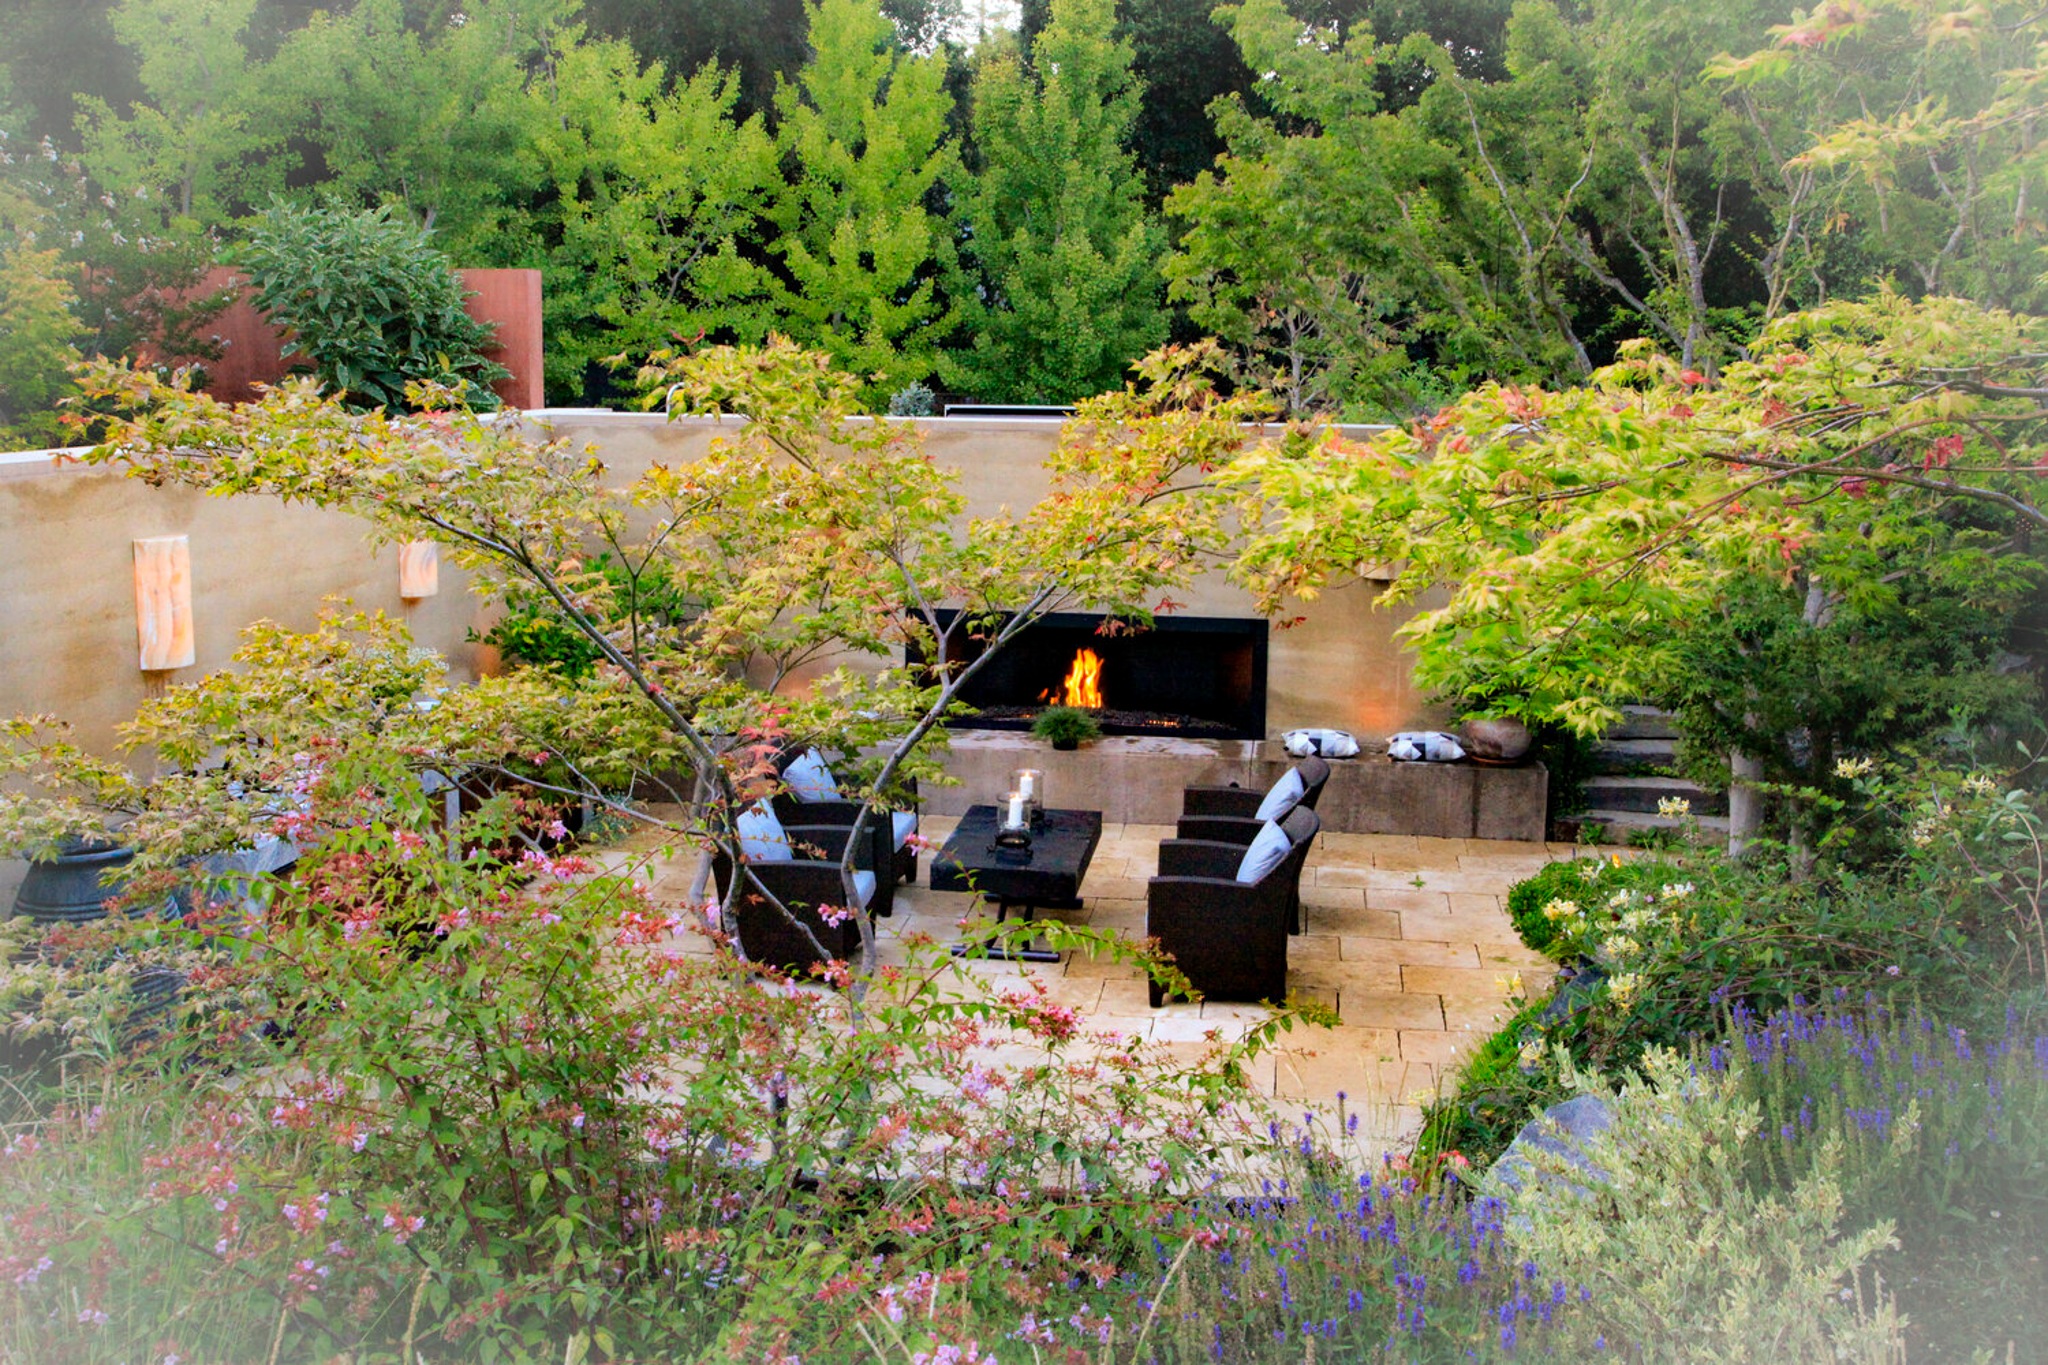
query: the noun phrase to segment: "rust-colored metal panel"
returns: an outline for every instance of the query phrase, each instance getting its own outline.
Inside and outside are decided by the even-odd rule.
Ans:
[[[241,273],[230,268],[216,267],[207,273],[195,292],[203,296],[230,287],[238,288],[237,298],[206,330],[224,345],[220,358],[204,363],[209,377],[208,394],[227,402],[248,402],[257,398],[256,385],[276,383],[285,373],[288,365],[282,355],[282,336],[250,302],[251,292]]]
[[[511,370],[511,376],[493,386],[502,402],[521,411],[544,406],[542,352],[542,273],[536,268],[493,268],[460,270],[463,283],[473,293],[464,306],[472,317],[495,326],[497,345],[484,355]]]
[[[543,406],[542,325],[542,275],[538,269],[477,269],[458,272],[471,295],[464,308],[472,316],[495,327],[497,345],[484,353],[513,372],[493,387],[503,403],[522,410]],[[220,359],[206,362],[209,394],[225,402],[253,401],[258,384],[274,384],[287,373],[288,364],[282,355],[282,336],[250,302],[250,290],[237,270],[217,266],[207,274],[194,293],[208,293],[232,286],[239,287],[239,297],[206,329],[225,346]]]

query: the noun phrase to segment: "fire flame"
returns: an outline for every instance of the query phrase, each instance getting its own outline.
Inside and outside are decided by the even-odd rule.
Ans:
[[[1076,656],[1059,690],[1041,693],[1042,700],[1049,703],[1074,707],[1101,708],[1104,704],[1100,683],[1103,660],[1091,649],[1083,648]]]

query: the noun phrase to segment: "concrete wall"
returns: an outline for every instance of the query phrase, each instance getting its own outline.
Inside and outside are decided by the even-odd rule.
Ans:
[[[227,660],[243,627],[259,618],[306,626],[333,594],[402,616],[422,643],[447,655],[458,679],[473,676],[479,660],[464,634],[487,619],[484,607],[467,593],[466,577],[443,557],[440,595],[410,606],[399,599],[395,546],[372,554],[365,542],[368,525],[346,516],[259,497],[212,498],[176,488],[153,488],[110,469],[85,467],[44,452],[0,456],[0,633],[7,663],[0,670],[0,714],[54,711],[77,724],[87,742],[101,748],[153,687],[199,676]],[[1372,737],[1440,720],[1411,683],[1407,660],[1391,635],[1409,612],[1374,610],[1379,585],[1360,581],[1329,592],[1307,610],[1303,625],[1272,632],[1269,659],[1268,734],[1299,726],[1334,726]],[[1027,507],[1045,492],[1044,457],[1057,436],[1057,423],[1029,420],[926,419],[926,447],[942,465],[957,470],[973,516]],[[151,676],[137,671],[131,541],[176,533],[190,536],[197,659],[194,667]],[[737,430],[734,422],[583,411],[541,411],[532,418],[563,439],[596,444],[615,486],[635,480],[652,465],[696,459],[715,436]],[[1186,615],[1247,617],[1255,614],[1249,597],[1212,571],[1187,594]]]
[[[1358,580],[1328,592],[1306,611],[1302,625],[1272,631],[1269,648],[1268,735],[1308,726],[1336,727],[1369,737],[1441,722],[1441,714],[1412,686],[1408,662],[1392,633],[1413,611],[1375,610],[1380,585]],[[1039,500],[1050,488],[1043,462],[1057,438],[1059,423],[1049,419],[921,419],[926,449],[942,467],[958,470],[969,516],[990,516],[1006,508],[1020,512]],[[738,423],[590,411],[554,410],[544,416],[557,437],[598,444],[613,480],[630,482],[656,463],[672,464],[700,457],[714,436],[736,432]],[[1213,571],[1197,581],[1180,615],[1248,617],[1257,615],[1250,596]],[[822,661],[795,680],[797,686],[846,660]]]
[[[479,608],[463,572],[443,557],[438,594],[410,605],[399,598],[398,547],[371,551],[364,521],[267,497],[215,498],[175,487],[153,488],[110,468],[89,468],[46,453],[0,455],[0,688],[0,715],[51,713],[76,725],[81,741],[95,750],[111,750],[116,727],[165,684],[191,681],[226,664],[244,627],[263,618],[300,628],[313,624],[326,597],[345,595],[357,608],[383,610],[404,620],[422,642],[445,654],[458,680],[474,678],[472,648],[463,639]],[[192,667],[151,674],[139,670],[132,540],[180,533],[189,537],[196,661]]]
[[[50,452],[0,455],[0,715],[51,713],[75,724],[80,741],[99,752],[112,750],[117,726],[164,685],[190,681],[226,664],[244,627],[263,618],[300,628],[313,624],[324,600],[337,595],[402,618],[421,644],[443,653],[457,682],[475,678],[480,652],[464,637],[487,623],[489,610],[468,592],[467,577],[443,556],[439,595],[409,604],[398,597],[397,546],[371,551],[365,522],[265,497],[213,498],[179,488],[154,488],[111,469],[84,467]],[[1312,606],[1303,625],[1271,635],[1268,733],[1304,725],[1336,726],[1369,737],[1439,720],[1416,692],[1391,633],[1406,615],[1372,610],[1378,586],[1361,582],[1329,593]],[[1057,423],[1031,420],[928,419],[923,424],[929,451],[942,465],[957,469],[973,515],[1029,506],[1046,488],[1042,462],[1057,436]],[[140,537],[188,535],[197,659],[191,668],[144,674],[138,666],[132,542]],[[738,423],[597,412],[543,411],[531,415],[562,438],[596,443],[614,484],[624,485],[655,464],[690,460]],[[1189,595],[1188,615],[1252,616],[1249,597],[1211,573]],[[0,906],[11,901],[10,879],[0,866]]]

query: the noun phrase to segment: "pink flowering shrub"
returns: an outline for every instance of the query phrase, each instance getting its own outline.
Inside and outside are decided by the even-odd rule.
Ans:
[[[1177,1225],[1171,1214],[1221,1166],[1272,1146],[1235,1079],[1246,1047],[1221,1045],[1196,1065],[1168,1062],[1135,1039],[1107,1036],[1032,980],[981,978],[926,942],[858,999],[818,984],[741,971],[718,933],[633,880],[563,853],[475,853],[456,863],[430,845],[429,798],[377,781],[360,754],[332,763],[298,816],[308,851],[266,907],[153,928],[199,960],[175,1029],[152,1048],[74,1075],[35,1120],[9,1132],[0,1165],[0,1355],[41,1361],[231,1359],[413,1358],[561,1359],[574,1341],[589,1358],[859,1359],[865,1333],[901,1341],[900,1358],[1008,1360],[1008,1325],[1079,1285],[1092,1297]],[[1002,1065],[996,1051],[1026,1037],[1044,1052],[1042,1065]],[[473,847],[500,849],[484,814]]]

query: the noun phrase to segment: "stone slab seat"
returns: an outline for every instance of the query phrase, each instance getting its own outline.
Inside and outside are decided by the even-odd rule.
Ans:
[[[1167,840],[1160,844],[1159,872],[1147,886],[1147,931],[1173,959],[1179,970],[1207,1000],[1278,1003],[1285,998],[1289,934],[1298,929],[1300,875],[1321,821],[1314,811],[1298,806],[1279,823],[1291,843],[1287,854],[1257,882],[1246,884],[1236,879],[1247,849],[1236,844],[1197,840]],[[1149,984],[1150,1002],[1155,1009],[1165,1002],[1165,989],[1156,982]]]
[[[1269,791],[1230,785],[1197,785],[1184,788],[1182,814],[1177,823],[1177,838],[1216,841],[1249,846],[1263,822],[1256,814]],[[1330,764],[1319,757],[1308,757],[1290,770],[1301,774],[1303,792],[1294,805],[1314,810],[1331,773]]]
[[[747,870],[801,922],[834,959],[857,960],[861,946],[860,913],[874,914],[873,902],[887,891],[888,877],[877,877],[868,855],[857,859],[856,893],[865,903],[837,924],[827,923],[819,907],[841,907],[847,899],[839,868],[850,833],[849,827],[784,827],[793,850],[811,856],[747,861]],[[734,865],[722,851],[714,857],[713,874],[724,895],[728,924],[750,961],[798,973],[825,961],[781,911],[747,880],[734,886]]]

